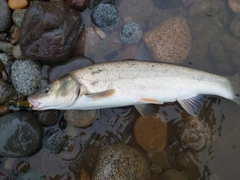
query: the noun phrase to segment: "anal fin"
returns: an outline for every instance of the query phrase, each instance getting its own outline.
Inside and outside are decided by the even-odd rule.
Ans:
[[[155,112],[154,107],[154,105],[150,104],[137,104],[139,105],[134,105],[134,106],[140,114],[144,117],[149,117]]]
[[[189,98],[185,99],[177,100],[182,107],[191,115],[195,116],[199,111],[203,103],[203,95],[199,95]]]

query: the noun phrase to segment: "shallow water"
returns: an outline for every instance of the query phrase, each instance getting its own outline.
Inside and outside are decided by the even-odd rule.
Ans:
[[[179,136],[176,129],[184,124],[186,114],[179,104],[175,103],[166,104],[159,106],[155,106],[157,112],[163,116],[167,122],[168,126],[168,141],[164,150],[167,154],[172,168],[185,171],[189,173],[189,179],[239,179],[240,175],[239,167],[240,165],[240,123],[239,119],[240,115],[240,107],[234,103],[222,98],[205,96],[206,99],[196,119],[210,130],[203,133],[203,142],[194,150],[188,147]],[[119,142],[123,142],[138,149],[147,159],[147,152],[140,147],[136,141],[133,131],[135,122],[139,115],[137,111],[132,107],[126,107],[100,110],[96,119],[92,125],[86,128],[81,128],[67,127],[66,131],[71,137],[64,146],[64,150],[58,154],[53,154],[44,148],[34,155],[28,158],[22,158],[30,162],[30,171],[35,170],[41,170],[51,179],[80,179],[80,173],[82,168],[91,174],[93,168],[96,163],[100,148],[112,144]],[[234,17],[234,13],[228,8],[226,1],[215,0],[214,2],[221,2],[226,5],[215,14],[214,7],[208,13],[200,8],[192,8],[193,4],[200,4],[208,1],[197,0],[189,6],[180,3],[178,7],[171,9],[167,9],[161,10],[151,5],[151,11],[145,5],[153,2],[142,0],[137,2],[130,0],[128,5],[132,7],[134,14],[141,13],[142,9],[149,13],[145,16],[133,17],[134,20],[142,24],[144,32],[160,24],[171,16],[181,15],[185,17],[189,25],[192,35],[192,47],[189,55],[182,65],[191,67],[223,75],[231,75],[237,73],[237,67],[231,61],[231,56],[235,53],[227,52],[228,59],[225,65],[216,61],[210,56],[208,47],[215,42],[220,42],[222,35],[229,32],[229,25]],[[137,45],[132,47],[123,45],[118,38],[118,32],[112,32],[107,35],[107,39],[100,39],[104,45],[94,50],[95,54],[89,55],[96,63],[134,58],[140,60],[154,60],[142,41]],[[192,159],[194,165],[190,167],[185,167],[179,164],[176,159],[182,152],[186,152]],[[91,27],[90,10],[87,10],[82,13],[83,17],[83,21],[86,27]],[[127,15],[122,15],[121,19],[128,18]],[[9,158],[4,158],[2,162],[9,161]],[[6,169],[6,171],[11,171],[11,169]],[[23,159],[16,159],[19,161]]]

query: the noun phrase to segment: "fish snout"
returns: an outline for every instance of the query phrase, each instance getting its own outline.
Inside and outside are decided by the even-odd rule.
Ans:
[[[38,109],[38,107],[40,104],[41,103],[36,100],[28,97],[28,102],[30,103],[30,107],[31,105],[33,109]]]

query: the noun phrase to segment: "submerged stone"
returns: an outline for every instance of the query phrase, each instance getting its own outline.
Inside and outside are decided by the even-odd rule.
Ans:
[[[42,129],[41,124],[37,122],[36,118],[32,113],[28,112],[17,112],[15,113],[7,114],[7,115],[0,117],[0,156],[5,156],[20,157],[32,155],[35,152],[41,147],[42,133]]]
[[[105,3],[101,3],[94,9],[91,15],[92,19],[94,24],[102,30],[107,31],[109,31],[115,28],[118,24],[120,19],[118,11],[113,5]]]
[[[131,45],[136,44],[142,39],[143,33],[142,29],[137,23],[133,22],[128,22],[126,23],[121,27],[120,32],[120,39],[125,43]]]
[[[73,47],[79,31],[81,23],[81,16],[79,12],[69,7],[65,2],[61,1],[53,1],[49,2],[36,2],[31,4],[26,13],[22,22],[20,33],[20,39],[19,43],[21,48],[22,54],[27,57],[30,57],[37,60],[50,61],[60,61],[67,60],[70,55],[72,47]]]

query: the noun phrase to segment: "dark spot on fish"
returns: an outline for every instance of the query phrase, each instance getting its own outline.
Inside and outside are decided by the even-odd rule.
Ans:
[[[238,94],[235,94],[236,97],[240,97],[240,94],[236,93]]]
[[[104,70],[100,70],[100,69],[96,71],[94,71],[93,70],[92,75],[98,74],[99,73],[103,71]]]

